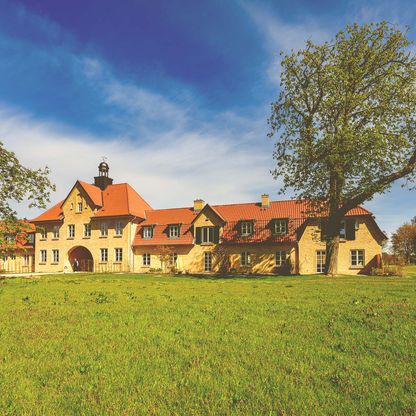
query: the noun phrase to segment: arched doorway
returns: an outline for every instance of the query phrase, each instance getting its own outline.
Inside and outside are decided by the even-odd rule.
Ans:
[[[93,261],[93,257],[90,251],[86,248],[82,246],[77,246],[68,251],[68,259],[70,263],[72,270],[74,270],[74,264],[76,258],[79,264],[78,271],[92,272],[94,266]]]

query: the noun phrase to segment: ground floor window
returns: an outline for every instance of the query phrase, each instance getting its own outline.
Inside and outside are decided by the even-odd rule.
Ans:
[[[350,254],[351,267],[363,267],[364,265],[364,250],[352,250],[351,249]]]
[[[150,266],[151,264],[151,257],[150,253],[144,253],[142,258],[143,262],[143,266]]]
[[[53,250],[52,251],[52,257],[53,263],[59,263],[59,250],[55,249]]]
[[[122,248],[115,248],[115,261],[117,262],[121,262],[123,259],[123,252]]]
[[[29,255],[25,255],[23,256],[24,266],[29,266],[30,264],[30,258],[31,256]]]
[[[324,250],[317,250],[316,253],[316,272],[318,273],[322,273],[325,271],[326,255],[326,251]]]
[[[241,258],[240,260],[241,266],[249,266],[251,263],[251,253],[249,252],[242,252],[241,254]]]
[[[211,272],[212,270],[212,253],[210,252],[205,252],[204,255],[204,271],[207,272]]]
[[[47,259],[47,251],[45,250],[40,250],[40,262],[45,263],[46,263]]]
[[[177,253],[171,253],[169,257],[169,265],[173,267],[176,267],[177,261],[178,256]]]
[[[103,262],[107,262],[108,260],[108,249],[106,248],[101,248],[100,251],[100,261]]]
[[[275,252],[275,265],[278,267],[280,267],[286,264],[287,258],[287,256],[286,251],[280,250]]]

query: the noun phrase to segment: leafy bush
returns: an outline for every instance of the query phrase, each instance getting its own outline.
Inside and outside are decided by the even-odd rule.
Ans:
[[[371,271],[371,275],[376,276],[403,276],[403,266],[399,265],[385,265],[384,267],[378,268],[373,268]]]

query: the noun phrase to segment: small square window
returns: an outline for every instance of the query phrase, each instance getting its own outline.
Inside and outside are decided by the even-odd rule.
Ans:
[[[286,235],[287,233],[287,220],[285,219],[276,219],[274,222],[274,230],[273,230],[275,235]]]
[[[251,221],[242,221],[241,224],[241,235],[244,236],[248,236],[253,234],[253,222]]]
[[[350,251],[351,261],[351,267],[355,268],[359,268],[364,267],[365,261],[365,251],[363,250],[352,250]]]
[[[175,239],[173,238],[179,238],[180,233],[180,229],[179,225],[170,225],[169,228],[169,238]]]

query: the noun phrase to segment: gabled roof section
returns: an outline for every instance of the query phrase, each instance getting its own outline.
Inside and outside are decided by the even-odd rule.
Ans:
[[[103,205],[102,196],[102,192],[100,188],[96,186],[82,181],[77,181],[88,195],[93,203],[98,207],[102,206]]]
[[[64,204],[72,192],[74,188],[78,185],[82,188],[87,195],[89,199],[90,199],[94,206],[93,208],[100,207],[102,206],[102,202],[101,189],[97,187],[94,185],[78,180],[77,180],[73,187],[71,189],[66,198],[62,201],[61,207],[61,209]]]
[[[97,210],[91,217],[96,218],[120,216],[128,216],[137,217],[141,219],[146,219],[146,212],[151,212],[152,208],[128,183],[110,185],[103,191],[96,186],[78,180],[69,192],[68,196],[78,183],[86,193]],[[63,200],[34,219],[31,222],[58,221],[63,219],[63,215],[62,206],[68,197]]]
[[[64,199],[57,204],[52,207],[37,217],[31,220],[33,223],[49,221],[58,221],[62,220],[63,216],[63,213],[61,207],[64,201]]]
[[[94,217],[122,216],[131,215],[142,219],[146,219],[146,211],[152,211],[152,207],[127,183],[109,185],[102,193],[103,202],[103,206],[99,209]]]
[[[206,216],[207,211],[209,211],[215,215],[223,224],[226,222],[225,218],[212,206],[211,206],[208,204],[206,204],[202,209],[195,217],[192,222],[193,224],[201,215],[205,214]]]

